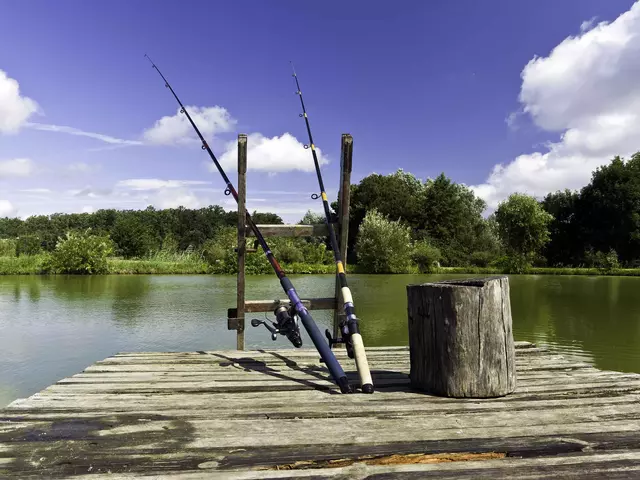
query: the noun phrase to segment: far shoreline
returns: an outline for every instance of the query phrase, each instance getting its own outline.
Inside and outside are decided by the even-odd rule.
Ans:
[[[429,272],[421,272],[414,268],[409,271],[390,273],[370,273],[361,271],[357,265],[347,265],[347,272],[351,274],[392,275],[410,274],[417,275],[458,274],[475,274],[498,275],[503,274],[583,276],[640,276],[640,268],[616,268],[612,269],[569,267],[531,267],[521,272],[512,272],[494,267],[435,267]],[[109,269],[108,273],[99,275],[218,275],[234,276],[234,273],[218,273],[204,262],[181,262],[171,261],[165,262],[154,260],[131,260],[111,258],[108,261]],[[19,275],[61,275],[42,271],[42,260],[37,256],[23,256],[21,257],[0,257],[0,275],[4,276]],[[287,273],[297,275],[330,275],[335,273],[335,265],[294,263],[289,265],[283,263],[283,268]],[[273,273],[254,273],[247,271],[245,275],[270,275]]]

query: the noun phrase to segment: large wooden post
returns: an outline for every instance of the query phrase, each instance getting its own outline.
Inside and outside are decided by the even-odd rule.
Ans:
[[[350,181],[352,169],[353,139],[350,134],[343,134],[341,142],[341,179],[340,188],[338,196],[338,241],[343,264],[346,270],[347,262],[347,256],[350,207]],[[334,311],[333,326],[333,334],[334,338],[341,337],[339,330],[339,325],[344,319],[344,315],[342,306],[344,302],[342,298],[341,289],[338,277],[336,275],[335,296],[337,305]]]
[[[244,328],[245,326],[244,318],[245,302],[245,269],[246,247],[246,180],[247,158],[247,137],[245,133],[238,136],[238,220],[237,243],[238,263],[237,286],[237,309],[236,314],[237,322],[236,326],[237,330],[237,350],[245,350]]]
[[[446,281],[407,286],[410,357],[410,379],[413,388],[448,397],[471,397],[482,398],[502,396],[514,391],[516,387],[515,348],[513,339],[508,276]]]

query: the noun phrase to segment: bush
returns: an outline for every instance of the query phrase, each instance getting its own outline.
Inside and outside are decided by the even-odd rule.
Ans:
[[[521,274],[526,272],[530,269],[531,265],[526,256],[522,254],[514,254],[512,255],[505,255],[500,257],[493,262],[491,266],[499,269],[503,273]]]
[[[46,266],[46,270],[56,273],[87,274],[95,274],[108,273],[108,268],[107,257],[114,251],[114,244],[108,236],[91,235],[90,228],[83,232],[68,232],[65,239],[60,238]]]
[[[152,230],[139,219],[132,216],[121,216],[115,223],[111,231],[110,237],[117,246],[117,250],[118,254],[126,258],[141,258],[150,254],[152,250],[157,250],[159,246],[158,239],[154,237]]]
[[[592,249],[590,249],[585,252],[585,260],[588,266],[597,268],[603,272],[610,272],[621,267],[620,265],[617,253],[614,249],[610,249],[608,253],[598,251],[594,253]]]
[[[0,239],[0,257],[16,257],[16,240],[12,239]]]
[[[283,239],[274,246],[274,254],[278,260],[280,262],[289,264],[294,263],[301,263],[305,261],[305,259],[302,250],[290,239]]]
[[[411,260],[415,263],[418,269],[422,273],[431,273],[438,266],[438,262],[440,261],[442,256],[440,250],[436,247],[432,245],[426,240],[415,242],[411,256]]]
[[[376,209],[368,211],[360,226],[356,244],[357,257],[360,269],[368,273],[400,273],[408,271],[410,266],[412,247],[410,235],[410,228],[402,225],[398,222],[391,221],[382,216]]]
[[[201,253],[203,258],[208,265],[214,266],[224,262],[226,258],[227,254],[226,250],[223,246],[219,244],[214,240],[210,239],[205,242],[201,248]]]
[[[170,253],[176,253],[179,248],[179,243],[174,234],[170,232],[165,235],[165,236],[162,242],[161,249],[163,252]]]
[[[491,252],[485,251],[480,251],[478,252],[474,252],[470,255],[469,260],[470,265],[480,267],[487,267],[496,259],[496,255]]]
[[[330,264],[334,265],[334,259],[332,250],[327,250],[325,243],[314,243],[305,241],[300,248],[302,252],[305,263],[312,264],[323,264],[327,265]]]
[[[34,235],[26,235],[18,237],[16,247],[16,256],[27,255],[37,255],[42,251],[41,242],[38,236]]]

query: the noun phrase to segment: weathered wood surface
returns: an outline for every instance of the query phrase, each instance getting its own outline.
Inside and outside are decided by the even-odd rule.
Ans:
[[[244,331],[245,329],[245,312],[244,308],[245,296],[245,283],[246,243],[246,181],[247,159],[247,137],[245,133],[238,136],[238,207],[237,242],[238,266],[237,281],[236,304],[236,319],[235,323],[236,331],[236,341],[238,350],[245,350],[245,345]]]
[[[353,151],[353,137],[349,134],[342,134],[341,145],[341,181],[338,196],[338,222],[336,234],[341,255],[342,262],[345,269],[347,268],[347,254],[349,227],[350,211],[350,194]],[[339,306],[334,309],[332,331],[333,338],[341,338],[340,327],[346,319],[343,307],[344,303],[342,296],[342,286],[338,275],[336,275],[334,296]],[[333,344],[331,348],[346,348],[344,344]]]
[[[454,280],[407,286],[409,340],[411,351],[410,358],[411,368],[410,375],[412,387],[431,393],[451,397],[484,398],[502,396],[513,392],[516,387],[515,352],[513,339],[508,276]]]
[[[516,342],[517,389],[512,395],[490,399],[458,399],[434,396],[409,388],[409,350],[405,347],[369,348],[367,352],[377,390],[373,395],[340,395],[314,349],[290,350],[122,353],[99,362],[29,398],[16,401],[0,412],[0,478],[27,478],[84,477],[127,478],[156,475],[164,478],[205,479],[297,478],[419,479],[424,478],[640,478],[640,375],[603,371],[523,342]],[[342,350],[334,351],[354,382],[358,382],[355,367]]]

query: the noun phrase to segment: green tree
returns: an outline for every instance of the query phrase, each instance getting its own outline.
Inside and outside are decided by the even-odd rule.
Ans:
[[[298,223],[300,225],[304,225],[325,224],[325,215],[321,213],[315,213],[310,210],[308,210],[303,217]]]
[[[68,232],[65,238],[61,238],[44,268],[55,273],[86,274],[97,274],[108,273],[108,267],[107,258],[113,251],[114,244],[107,236],[95,235],[91,234],[91,229],[80,232],[78,231]]]
[[[111,238],[116,244],[118,254],[126,258],[143,257],[147,255],[154,249],[158,249],[159,245],[150,228],[133,215],[126,214],[119,217],[116,221],[110,233]]]
[[[357,259],[355,248],[360,226],[368,212],[374,208],[384,216],[394,220],[399,220],[415,229],[420,228],[422,200],[425,190],[424,184],[412,174],[399,169],[391,175],[372,174],[362,179],[358,185],[351,185],[351,200],[349,226],[348,255],[348,261],[354,263]]]
[[[36,255],[42,251],[41,242],[40,238],[36,235],[32,234],[22,235],[23,236],[18,237],[16,244],[16,256],[27,255]]]
[[[401,273],[407,271],[410,264],[412,249],[410,229],[399,222],[388,220],[376,210],[372,209],[367,213],[360,227],[356,246],[359,266],[368,273]]]
[[[626,161],[620,157],[615,157],[609,165],[600,167],[593,173],[591,182],[581,190],[580,196],[576,203],[576,214],[582,238],[584,249],[591,248],[596,251],[608,252],[612,249],[617,252],[621,261],[626,264],[640,264],[640,151]]]
[[[562,191],[558,191],[547,195],[542,202],[542,206],[546,212],[552,215],[553,219],[549,225],[550,241],[544,246],[544,254],[550,265],[559,266],[576,265],[580,263],[583,251],[580,231],[576,215],[576,206],[579,199],[579,193],[566,189]]]
[[[486,248],[478,241],[490,233],[482,217],[482,213],[486,207],[486,203],[481,199],[476,197],[473,191],[464,185],[453,182],[442,173],[437,178],[428,180],[425,186],[425,191],[420,210],[420,220],[419,227],[425,236],[431,239],[441,249],[445,265],[463,265],[468,263],[469,256],[472,252]]]
[[[0,257],[16,257],[16,248],[17,244],[16,240],[12,239],[0,239]]]
[[[509,255],[515,259],[521,259],[526,265],[530,264],[550,238],[549,231],[549,225],[554,218],[544,210],[538,201],[532,196],[517,193],[512,195],[505,201],[500,203],[495,213],[501,239]]]
[[[439,249],[426,240],[415,242],[411,255],[411,259],[421,273],[429,273],[435,270],[437,262],[441,260],[442,255]]]

